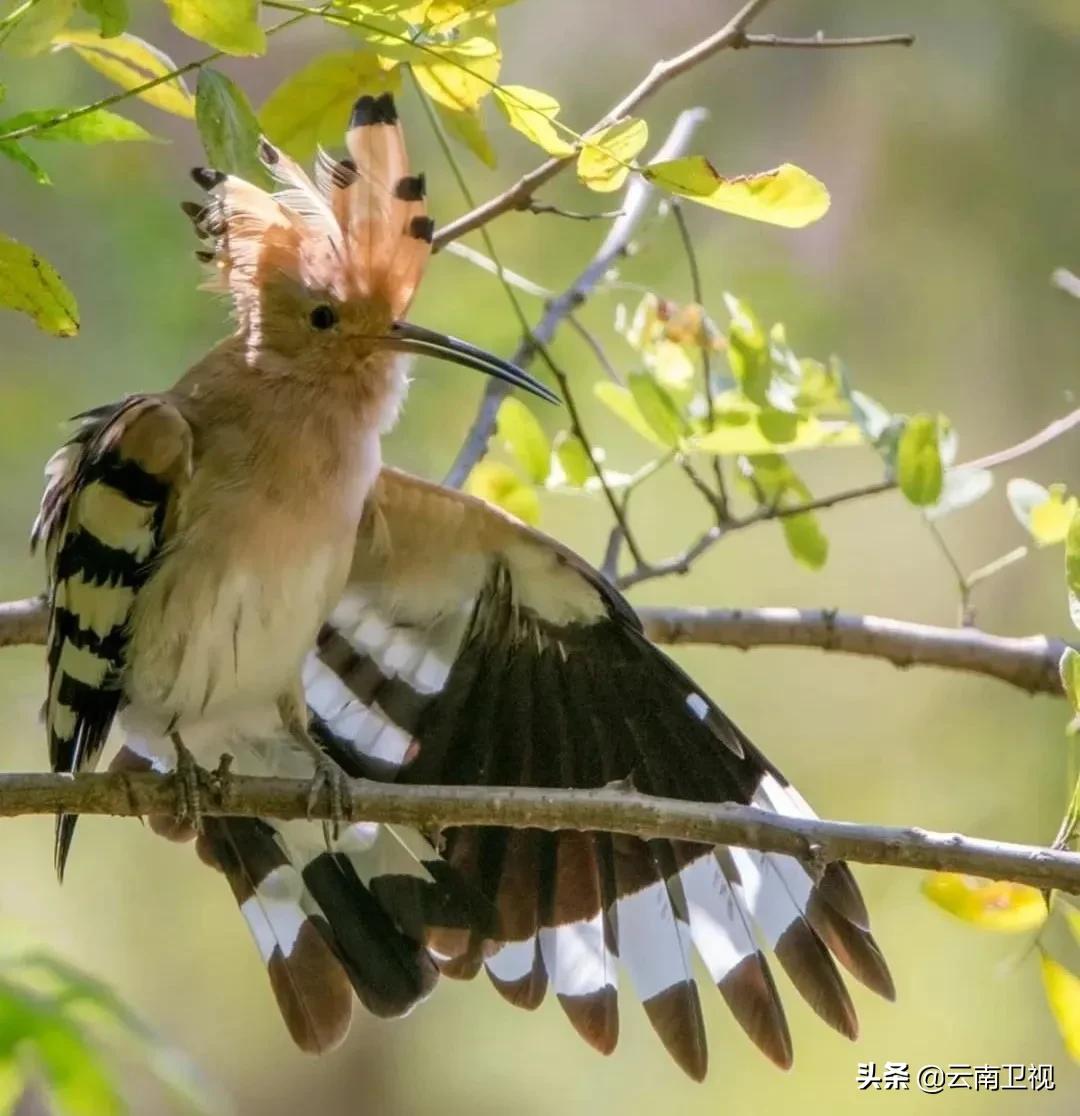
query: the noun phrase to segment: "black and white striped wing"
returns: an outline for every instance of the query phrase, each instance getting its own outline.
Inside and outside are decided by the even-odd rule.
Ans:
[[[681,669],[646,640],[630,607],[584,564],[555,544],[474,500],[386,470],[360,536],[349,588],[320,635],[305,671],[308,699],[327,749],[352,773],[419,783],[593,787],[624,780],[642,792],[692,800],[747,802],[779,813],[810,814],[805,801]],[[845,864],[831,864],[819,879],[792,856],[616,835],[489,828],[446,829],[441,850],[448,865],[483,893],[497,909],[495,928],[429,927],[428,946],[447,975],[472,976],[483,966],[502,995],[520,1007],[536,1007],[550,986],[574,1026],[595,1048],[610,1052],[618,1038],[617,965],[620,961],[660,1038],[685,1071],[699,1080],[707,1069],[706,1041],[691,958],[696,951],[744,1030],[774,1062],[786,1067],[792,1060],[790,1035],[765,956],[771,950],[818,1015],[846,1036],[856,1035],[856,1015],[834,958],[873,990],[891,998],[894,989],[854,880]]]
[[[45,711],[52,770],[66,773],[94,769],[120,703],[129,621],[137,594],[149,575],[168,534],[170,516],[191,470],[191,433],[186,421],[163,397],[136,396],[78,417],[81,425],[74,438],[51,459],[46,469],[47,485],[31,538],[32,546],[45,539],[50,603],[48,647],[48,688]],[[75,816],[63,815],[57,821],[56,862],[61,876],[74,830]]]

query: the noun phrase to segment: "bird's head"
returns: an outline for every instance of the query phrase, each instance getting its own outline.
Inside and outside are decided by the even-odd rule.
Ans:
[[[433,223],[426,213],[424,176],[411,174],[393,98],[362,96],[354,106],[344,139],[349,155],[339,160],[319,149],[313,178],[265,138],[260,145],[260,159],[280,188],[274,194],[235,176],[200,167],[192,176],[210,195],[207,204],[183,204],[199,233],[214,246],[198,255],[215,269],[213,286],[231,293],[241,337],[251,360],[261,363],[273,360],[314,376],[372,377],[394,364],[394,353],[433,355],[490,374],[554,402],[556,397],[519,367],[455,338],[404,321],[431,252]]]

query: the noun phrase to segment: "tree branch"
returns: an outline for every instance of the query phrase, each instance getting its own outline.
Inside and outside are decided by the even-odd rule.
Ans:
[[[612,787],[575,791],[510,787],[430,787],[351,781],[348,801],[353,817],[432,830],[465,825],[496,825],[517,828],[600,830],[642,837],[737,845],[798,856],[820,869],[835,860],[958,872],[1080,893],[1080,854],[922,830],[784,816],[736,804],[707,804],[652,797]],[[132,816],[171,814],[175,806],[173,780],[163,775],[114,773],[77,775],[13,774],[0,776],[0,817],[59,812]],[[224,783],[211,778],[204,807],[207,815],[299,819],[308,817],[308,781],[230,776]],[[324,819],[331,817],[329,798],[325,793],[309,816]]]
[[[1058,666],[1066,641],[1041,635],[1022,637],[999,636],[971,627],[952,628],[932,626],[881,617],[853,615],[825,609],[803,610],[788,608],[735,609],[687,609],[656,607],[637,610],[650,639],[660,644],[706,644],[743,650],[771,646],[804,647],[886,660],[901,668],[917,665],[974,673],[999,680],[1028,692],[1064,696]],[[0,603],[0,647],[27,644],[44,644],[47,633],[47,607],[42,597]]]
[[[886,660],[901,668],[919,665],[973,673],[993,678],[1029,692],[1065,696],[1058,666],[1067,644],[1064,640],[1040,635],[1007,638],[969,627],[947,628],[867,615],[853,615],[826,609],[769,608],[757,609],[686,609],[651,607],[637,610],[650,639],[660,644],[709,644],[746,650],[769,646],[806,647]]]
[[[510,360],[522,367],[527,367],[535,356],[538,346],[550,343],[562,321],[584,302],[612,265],[625,251],[637,227],[645,217],[654,189],[646,180],[638,177],[633,179],[626,191],[621,217],[615,220],[590,263],[562,294],[550,301],[541,320],[529,337],[525,337]],[[445,479],[446,484],[459,488],[473,467],[483,456],[494,427],[498,408],[510,389],[503,381],[491,379],[487,384],[471,426]],[[706,117],[703,109],[691,109],[681,113],[655,158],[663,160],[675,158],[685,150],[694,131]]]
[[[746,48],[796,48],[833,49],[874,47],[891,45],[910,46],[915,43],[915,35],[907,33],[835,38],[827,38],[820,32],[814,36],[796,37],[768,34],[746,34],[734,45],[737,49]]]

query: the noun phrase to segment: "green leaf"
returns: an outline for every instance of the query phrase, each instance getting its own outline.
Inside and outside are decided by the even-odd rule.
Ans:
[[[1032,481],[1021,478],[1014,478],[1007,483],[1007,495],[1009,504],[1021,525],[1029,532],[1038,546],[1043,547],[1057,544],[1065,541],[1078,506],[1076,496],[1067,496],[1064,485],[1056,484],[1046,488]]]
[[[944,482],[944,475],[939,446],[939,419],[934,415],[916,415],[908,421],[900,437],[897,454],[897,474],[901,491],[912,504],[923,507],[937,503],[941,496]]]
[[[0,307],[5,307],[29,314],[41,329],[58,336],[72,336],[79,330],[77,305],[73,296],[51,265],[27,247],[0,233]]]
[[[1074,1060],[1080,1060],[1080,979],[1044,951],[1040,955],[1042,980],[1048,1004],[1069,1054]]]
[[[1080,629],[1080,511],[1073,516],[1066,539],[1065,551],[1066,555],[1066,578],[1071,618],[1076,627]]]
[[[1065,692],[1074,709],[1080,714],[1080,652],[1071,647],[1067,647],[1063,655],[1060,664],[1060,671]]]
[[[429,41],[420,46],[413,43],[415,29],[408,19],[400,16],[375,20],[365,19],[364,39],[370,44],[376,46],[384,64],[388,67],[403,63],[409,64],[420,88],[433,102],[454,110],[474,110],[491,91],[498,80],[502,59],[495,16],[481,9],[454,23],[452,35],[446,35],[444,27],[435,28]],[[378,26],[385,28],[385,34],[378,34]],[[404,13],[415,19],[416,12]]]
[[[67,24],[74,12],[75,0],[36,0],[10,26],[2,41],[4,49],[16,56],[27,57],[43,53]]]
[[[0,141],[0,153],[9,159],[27,169],[38,183],[44,185],[50,185],[51,181],[46,171],[32,158],[19,141],[11,140],[7,141]]]
[[[547,436],[540,424],[526,405],[516,398],[507,397],[500,406],[497,416],[497,432],[507,450],[513,455],[534,484],[543,484],[547,479],[550,470],[551,448]]]
[[[670,161],[649,164],[641,172],[657,185],[671,192],[724,212],[789,228],[800,228],[820,219],[828,210],[830,202],[828,191],[821,182],[797,166],[786,163],[770,171],[730,178],[722,177],[704,156],[690,156]]]
[[[825,565],[828,555],[828,540],[821,529],[817,516],[809,512],[782,518],[781,523],[786,542],[793,557],[811,570],[819,570]]]
[[[939,907],[963,921],[983,929],[1012,933],[1030,931],[1038,928],[1045,922],[1047,915],[1046,903],[1038,889],[1022,884],[1003,881],[994,881],[948,872],[935,872],[927,875],[922,885],[923,894]]]
[[[129,21],[129,12],[127,0],[79,0],[80,6],[90,15],[98,20],[101,36],[105,38],[115,37],[125,30]]]
[[[583,487],[595,473],[584,445],[578,437],[568,431],[560,431],[556,436],[554,442],[554,452],[564,475],[566,483],[574,487]]]
[[[819,419],[766,410],[755,413],[751,411],[718,409],[714,412],[713,429],[707,433],[695,435],[689,442],[693,450],[720,456],[777,452],[791,452],[828,446],[835,447],[864,445],[864,435],[854,423]]]
[[[256,55],[266,53],[266,35],[257,22],[259,0],[166,0],[173,22],[181,31],[218,49],[233,55]]]
[[[261,185],[267,176],[258,156],[258,147],[261,134],[259,123],[244,92],[226,76],[211,68],[205,67],[200,70],[196,92],[196,124],[211,167]]]
[[[317,144],[339,145],[348,123],[352,105],[359,95],[397,92],[400,87],[398,71],[384,71],[374,53],[364,50],[330,53],[319,56],[290,76],[273,92],[260,111],[259,118],[268,137],[295,157],[306,160],[314,153]]]
[[[621,120],[585,140],[577,162],[577,174],[580,181],[589,188],[598,192],[612,192],[621,187],[630,171],[630,165],[648,141],[648,126],[644,120],[629,117]]]
[[[629,389],[620,385],[605,380],[597,382],[594,386],[594,393],[601,402],[628,426],[652,444],[667,449],[669,444],[657,436],[644,416]]]
[[[678,445],[685,431],[685,425],[676,407],[667,393],[648,372],[637,371],[630,373],[629,382],[630,392],[642,417],[664,447],[674,447]]]
[[[495,102],[513,127],[549,155],[563,157],[573,154],[575,148],[564,139],[552,123],[560,109],[559,102],[547,94],[521,85],[509,85],[494,89]]]
[[[104,142],[156,141],[156,138],[135,122],[102,108],[67,120],[61,118],[73,110],[68,106],[26,112],[0,122],[0,130],[10,132],[31,125],[46,125],[54,119],[58,122],[34,132],[26,138],[43,141],[69,141],[92,145]]]
[[[510,467],[501,463],[486,460],[480,462],[473,468],[465,482],[464,489],[468,493],[500,507],[527,524],[536,525],[539,520],[540,509],[538,493],[535,488],[528,484]]]
[[[941,519],[955,511],[973,504],[987,494],[993,487],[993,475],[990,470],[974,468],[959,468],[946,471],[941,496],[934,505],[926,509],[926,517],[933,521]]]
[[[435,109],[448,133],[466,147],[489,168],[496,167],[496,155],[485,130],[480,108],[462,109],[453,109],[438,102],[433,102]]]
[[[131,90],[174,71],[177,67],[169,57],[157,48],[128,32],[105,40],[94,32],[71,30],[55,37],[54,42],[60,47],[69,47],[89,65],[124,89]],[[154,86],[139,94],[140,98],[160,109],[188,119],[194,118],[194,99],[179,76]]]
[[[725,292],[724,299],[731,319],[728,331],[728,363],[736,382],[748,399],[761,406],[769,406],[769,387],[772,375],[768,340],[757,319],[747,305],[729,293]]]

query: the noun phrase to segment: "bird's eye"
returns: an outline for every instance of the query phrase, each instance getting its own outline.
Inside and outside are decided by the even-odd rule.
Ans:
[[[312,327],[321,331],[330,329],[338,322],[338,316],[333,307],[328,304],[320,304],[310,312],[309,320]]]

